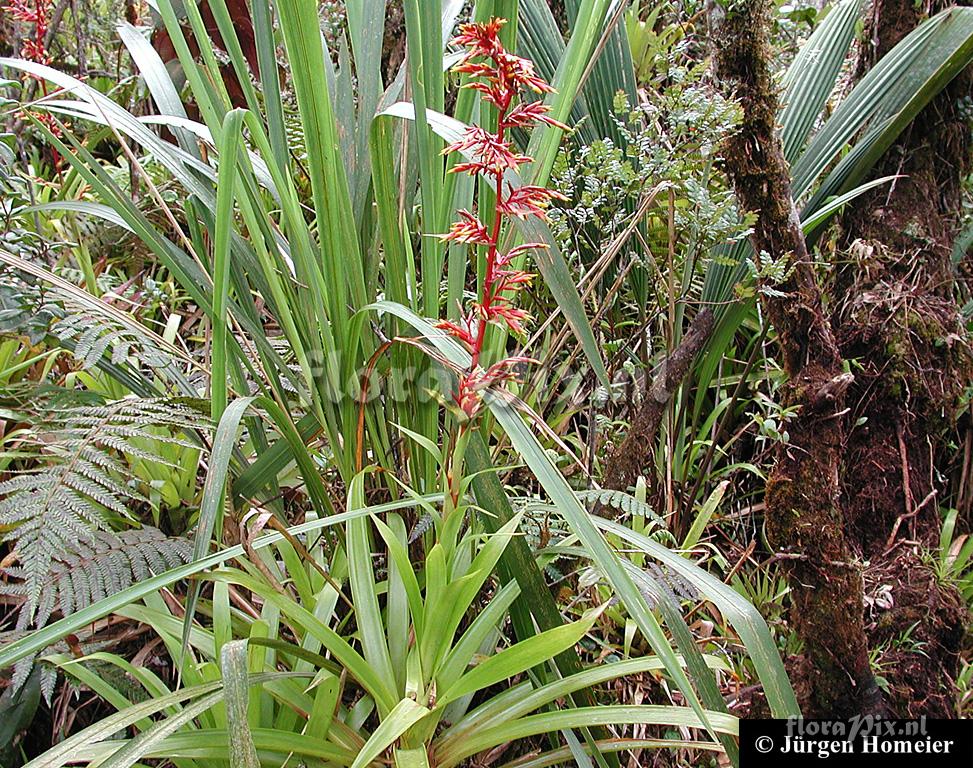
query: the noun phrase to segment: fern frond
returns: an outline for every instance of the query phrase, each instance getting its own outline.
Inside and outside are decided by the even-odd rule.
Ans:
[[[649,563],[642,571],[648,578],[645,582],[639,581],[638,586],[649,607],[653,607],[662,599],[667,599],[674,605],[679,605],[680,600],[700,600],[700,594],[696,587],[678,573],[658,563]]]
[[[86,370],[92,368],[106,356],[115,364],[136,360],[152,369],[166,369],[174,366],[174,356],[159,337],[143,326],[135,319],[100,301],[81,301],[73,293],[53,287],[47,291],[42,309],[55,317],[49,331],[62,342],[72,342],[74,355]]]
[[[157,529],[147,526],[137,530],[114,532],[97,531],[87,540],[79,540],[72,549],[60,552],[52,561],[48,574],[42,581],[42,593],[33,622],[38,627],[43,626],[56,610],[65,616],[80,610],[103,598],[159,573],[189,562],[192,556],[193,542],[181,537],[168,537]],[[0,570],[11,582],[0,582],[0,595],[29,598],[28,569],[16,566]],[[11,678],[11,687],[16,691],[25,683],[35,666],[36,653],[16,663]],[[16,639],[28,631],[32,620],[28,610],[21,610],[15,632],[0,633],[0,644]],[[57,675],[57,668],[45,665],[40,670],[42,689],[46,700],[50,703]],[[66,651],[62,640],[50,648]]]
[[[157,574],[186,563],[192,557],[192,542],[182,537],[168,537],[157,529],[147,526],[140,529],[117,532],[96,531],[87,541],[79,541],[75,547],[61,552],[52,559],[49,571],[41,581],[42,595],[37,610],[35,621],[38,626],[43,625],[55,611],[67,615],[83,609],[98,600]],[[3,570],[14,582],[0,585],[0,594],[29,598],[29,570],[18,565]],[[28,623],[27,612],[22,612],[17,629],[25,629]]]
[[[84,369],[90,369],[106,358],[116,365],[122,363],[144,365],[155,371],[172,375],[177,374],[176,361],[178,351],[134,317],[118,309],[107,302],[78,292],[76,288],[60,284],[44,285],[45,280],[60,280],[53,275],[40,281],[34,272],[24,279],[18,274],[4,276],[9,282],[0,293],[0,333],[28,334],[35,343],[48,334],[53,336],[74,355]]]
[[[427,513],[419,518],[409,535],[408,540],[409,544],[412,544],[425,534],[433,526],[434,520],[433,516]]]
[[[574,491],[580,501],[590,503],[599,503],[604,506],[610,506],[625,513],[647,518],[664,525],[664,519],[657,514],[653,508],[646,503],[623,491],[608,489]]]
[[[130,517],[129,505],[143,499],[134,484],[127,480],[127,461],[134,457],[167,464],[158,448],[165,444],[196,447],[179,433],[207,426],[204,416],[186,402],[157,398],[128,398],[104,404],[76,406],[59,411],[43,411],[31,426],[37,440],[37,466],[0,482],[0,527],[5,541],[12,541],[19,560],[23,594],[27,599],[26,610],[27,622],[47,611],[51,597],[44,592],[53,567],[66,553],[80,552],[82,547],[92,547],[99,540],[96,532],[109,530],[109,516]],[[97,589],[110,589],[111,583],[102,581]]]

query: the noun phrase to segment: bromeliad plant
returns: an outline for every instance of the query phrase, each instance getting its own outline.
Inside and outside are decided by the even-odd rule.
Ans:
[[[288,760],[337,768],[459,768],[477,754],[511,744],[510,754],[494,763],[503,768],[561,765],[595,751],[599,760],[618,750],[684,747],[718,752],[722,746],[715,741],[644,738],[613,738],[522,756],[515,742],[544,734],[575,729],[580,740],[587,728],[608,724],[694,728],[699,722],[688,708],[676,706],[559,707],[584,689],[629,675],[660,673],[664,662],[653,655],[590,667],[570,676],[539,679],[550,659],[592,632],[608,602],[567,624],[502,648],[503,625],[520,591],[515,581],[485,594],[502,553],[517,535],[518,517],[488,537],[472,526],[463,532],[464,506],[437,527],[421,568],[411,563],[406,525],[398,510],[410,505],[439,520],[435,500],[423,497],[370,509],[363,505],[364,472],[351,484],[345,521],[347,556],[333,561],[331,569],[303,567],[291,542],[279,539],[258,567],[268,536],[251,542],[252,558],[203,577],[214,585],[205,609],[213,614],[212,627],[193,627],[190,653],[181,648],[182,621],[158,595],[121,610],[125,616],[151,625],[169,650],[186,687],[172,693],[161,680],[110,652],[97,658],[129,673],[152,697],[132,705],[125,693],[75,659],[62,655],[49,657],[69,675],[114,703],[127,704],[119,713],[74,735],[31,764],[31,768],[57,768],[80,759],[91,765],[125,766],[164,756],[177,765],[221,768],[230,754],[230,766],[285,765]],[[330,628],[341,623],[343,593],[333,585],[346,579],[350,585],[356,628],[349,639]],[[709,713],[714,726],[722,735],[735,731],[735,719],[723,713]],[[134,725],[141,735],[126,741],[106,738],[121,728]],[[384,578],[371,564],[382,551],[389,553]],[[320,565],[327,560],[317,545],[304,555]],[[425,447],[443,471],[443,456],[434,445]],[[170,706],[167,716],[153,722],[146,717]],[[375,524],[377,546],[370,541],[370,521]],[[283,577],[276,585],[265,575],[272,571]],[[312,524],[323,528],[336,518]],[[192,719],[197,727],[179,728]]]

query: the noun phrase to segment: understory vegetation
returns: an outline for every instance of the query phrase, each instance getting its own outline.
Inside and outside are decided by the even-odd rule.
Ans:
[[[661,0],[655,3],[608,0],[157,0],[6,0],[0,21],[0,768],[66,766],[505,768],[739,765],[739,720],[760,717],[969,717],[973,712],[973,438],[971,109],[973,8],[907,0]]]

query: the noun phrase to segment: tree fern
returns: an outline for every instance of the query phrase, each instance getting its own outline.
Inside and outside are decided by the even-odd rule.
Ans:
[[[96,601],[130,586],[135,582],[188,562],[192,555],[192,542],[182,537],[168,537],[157,529],[147,526],[140,529],[117,532],[95,531],[89,539],[76,541],[73,547],[54,556],[48,574],[42,581],[42,593],[33,622],[38,627],[44,625],[55,611],[65,615],[81,610]],[[0,584],[0,594],[21,597],[27,596],[29,571],[23,567],[7,567],[1,571],[11,582]],[[11,689],[19,690],[31,675],[36,657],[32,655],[19,661],[14,667],[11,682]],[[39,671],[40,687],[46,700],[50,703],[57,678],[57,668],[43,664]],[[20,610],[16,630],[7,640],[15,639],[18,633],[26,631],[31,623],[30,610]],[[58,643],[47,650],[68,651],[63,643]],[[5,639],[0,633],[0,644]]]
[[[21,592],[26,598],[26,621],[31,621],[40,608],[52,599],[44,595],[54,564],[67,553],[83,552],[82,547],[94,547],[98,539],[94,532],[109,530],[112,517],[132,517],[127,506],[142,499],[127,470],[127,457],[167,463],[158,450],[163,443],[194,447],[181,433],[203,425],[206,420],[188,402],[154,398],[127,398],[106,404],[74,406],[59,412],[43,411],[33,426],[38,448],[37,465],[0,483],[0,530],[5,541],[13,541],[22,580]]]

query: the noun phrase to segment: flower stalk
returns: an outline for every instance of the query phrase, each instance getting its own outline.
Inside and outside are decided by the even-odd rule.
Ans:
[[[542,101],[524,102],[521,96],[527,91],[542,94],[554,92],[552,88],[536,74],[532,62],[507,52],[500,40],[499,33],[506,20],[494,18],[488,22],[463,24],[453,42],[468,49],[453,71],[471,78],[464,87],[479,91],[483,100],[495,106],[498,114],[497,131],[491,132],[476,126],[468,128],[460,139],[446,147],[444,153],[461,152],[467,159],[451,168],[451,172],[485,177],[492,181],[496,192],[493,209],[487,217],[464,210],[459,211],[459,218],[441,240],[486,247],[486,264],[480,295],[461,316],[460,322],[442,321],[436,325],[459,341],[471,355],[471,368],[460,376],[455,402],[468,420],[472,420],[482,407],[481,394],[485,388],[514,378],[516,365],[527,360],[521,357],[508,357],[484,369],[481,365],[487,325],[493,323],[521,336],[528,313],[514,304],[516,294],[530,283],[534,275],[511,266],[519,256],[548,246],[540,243],[526,243],[503,253],[500,246],[504,223],[508,218],[546,217],[546,208],[552,199],[563,199],[559,193],[541,186],[519,185],[509,178],[521,165],[531,162],[531,158],[514,152],[507,132],[514,127],[528,128],[540,122],[567,129],[547,114],[548,108]],[[490,219],[489,229],[482,221]]]

